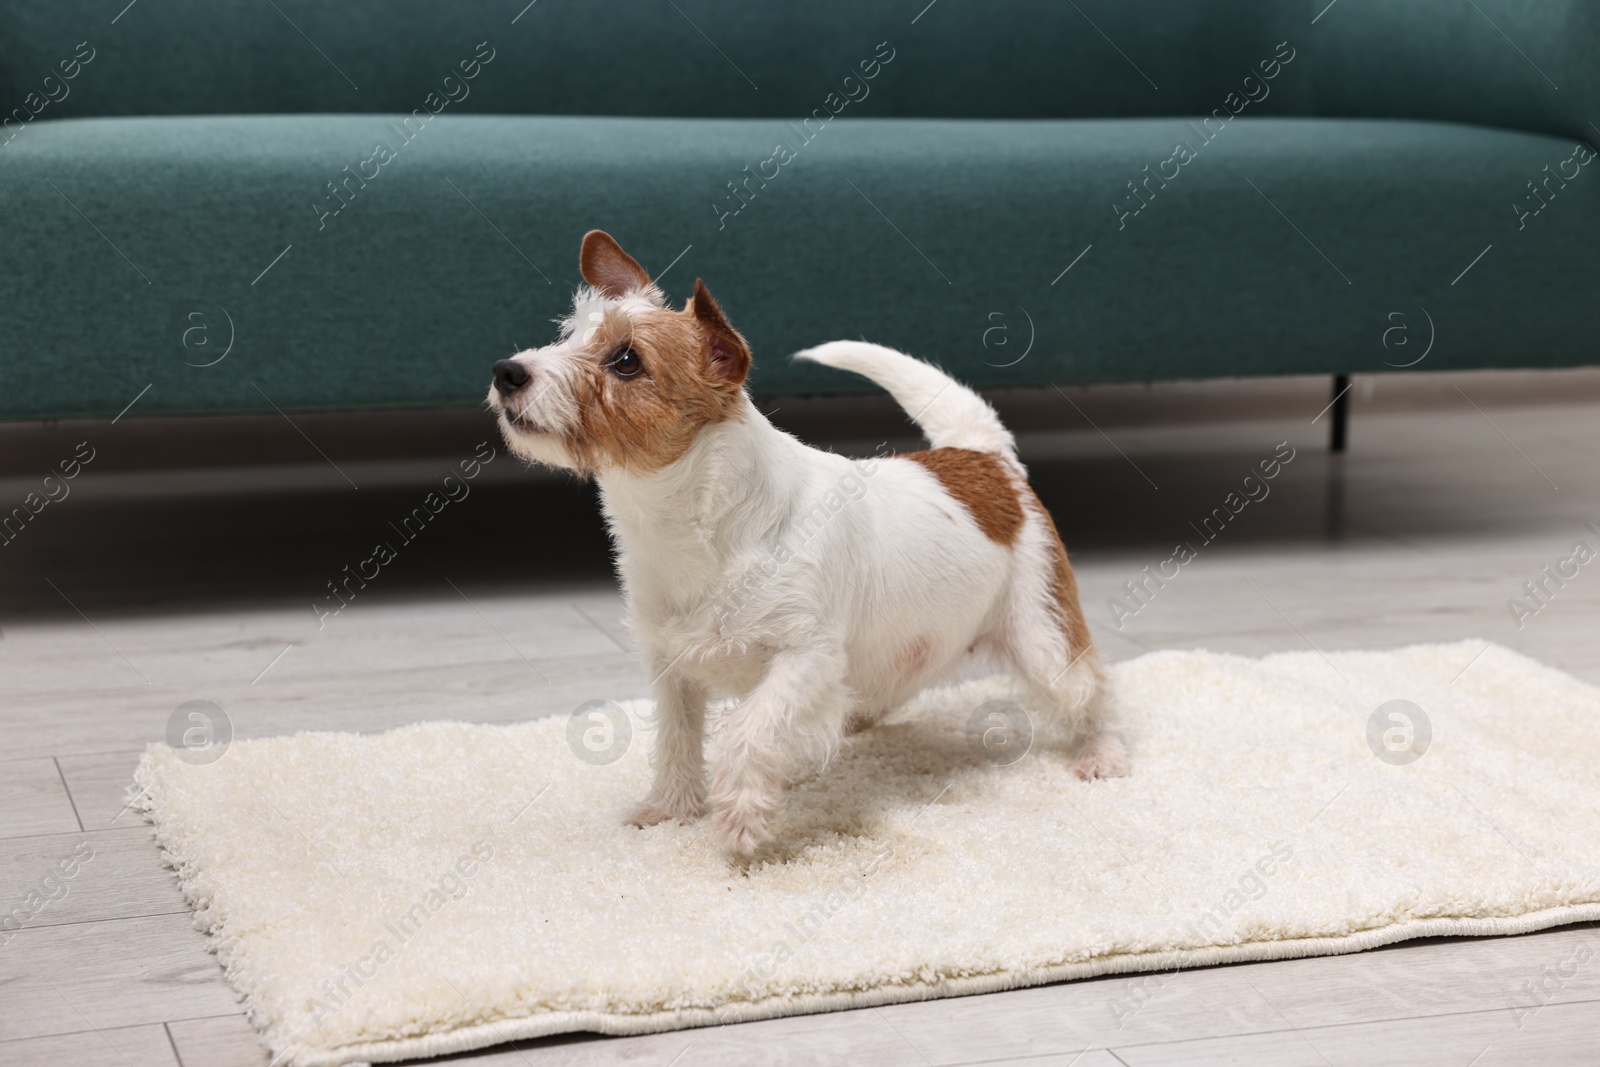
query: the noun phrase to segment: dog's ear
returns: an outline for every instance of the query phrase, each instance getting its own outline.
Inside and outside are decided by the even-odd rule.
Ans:
[[[607,232],[592,229],[583,239],[580,256],[580,271],[586,282],[607,297],[618,298],[630,292],[644,288],[650,284],[649,275],[640,264],[624,251]]]
[[[751,364],[751,355],[747,343],[732,326],[702,280],[697,277],[691,305],[695,319],[707,341],[712,372],[720,379],[733,386],[741,385],[746,379]]]

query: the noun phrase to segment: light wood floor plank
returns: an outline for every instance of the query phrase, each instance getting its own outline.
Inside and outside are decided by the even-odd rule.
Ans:
[[[0,838],[75,831],[81,829],[71,799],[55,761],[47,757],[0,760]]]
[[[184,1067],[270,1067],[271,1055],[243,1013],[209,1018],[168,1022],[168,1028]]]
[[[35,928],[159,914],[187,914],[187,909],[173,873],[164,865],[147,826],[81,833],[0,839],[0,901],[22,901],[36,893],[43,903],[29,914],[24,926]]]
[[[165,1022],[169,1019],[230,1014],[239,1009],[214,956],[207,952],[203,935],[193,929],[189,915],[174,915],[22,929],[0,955],[0,990],[4,991],[6,1011],[0,1013],[0,1041]]]
[[[984,1067],[1126,1067],[1112,1052],[1102,1049],[1088,1049],[1073,1053],[1056,1053],[1039,1056],[1007,1057],[973,1061],[973,1067],[980,1064]]]
[[[379,730],[435,718],[499,723],[570,712],[586,700],[648,695],[648,679],[633,657],[614,651],[564,659],[498,660],[447,667],[419,667],[376,671],[352,670],[341,675],[306,680],[266,678],[253,687],[246,681],[177,687],[141,685],[97,692],[51,692],[32,694],[7,716],[16,726],[0,739],[0,754],[21,757],[43,753],[65,756],[133,749],[166,738],[168,721],[181,704],[198,698],[216,703],[231,719],[235,737],[268,736],[303,730]],[[426,633],[413,638],[425,644]]]
[[[319,591],[310,591],[306,608],[168,618],[155,625],[136,619],[50,623],[13,631],[4,675],[13,694],[20,697],[59,690],[116,689],[148,681],[155,686],[248,683],[258,677],[307,681],[347,672],[354,663],[369,671],[472,665],[495,659],[511,661],[614,653],[619,650],[605,631],[587,623],[566,597],[512,598],[469,582],[439,585],[441,599],[367,605],[357,600],[339,614],[325,618],[320,628],[309,604]]]
[[[0,1061],[10,1067],[180,1067],[172,1045],[164,1028],[159,1025],[145,1025],[14,1040],[0,1043]]]
[[[1600,933],[1591,923],[1515,937],[1490,939],[1441,939],[1321,960],[1291,960],[1240,969],[1274,1011],[1296,1026],[1322,1026],[1404,1016],[1502,1010],[1513,1016],[1534,1017],[1545,1005],[1600,1000]]]
[[[87,830],[136,827],[146,825],[141,814],[128,803],[128,793],[142,750],[130,749],[125,751],[75,756],[60,756],[57,761],[75,802],[78,814]]]
[[[1274,1067],[1326,1067],[1330,1064],[1357,1064],[1367,1067],[1590,1067],[1600,1059],[1600,1002],[1553,1006],[1519,1029],[1509,1012],[1499,1011],[1424,1017],[1374,1023],[1280,1030],[1269,1033],[1155,1045],[1117,1046],[1111,1051],[1130,1067],[1219,1067],[1226,1065]]]

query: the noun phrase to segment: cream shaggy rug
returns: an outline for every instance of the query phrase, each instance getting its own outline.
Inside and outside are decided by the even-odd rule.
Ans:
[[[1133,777],[1085,784],[1040,743],[1021,760],[983,758],[986,742],[1005,741],[1006,684],[994,679],[932,693],[847,745],[834,765],[797,783],[778,829],[783,845],[749,868],[730,867],[701,825],[624,828],[619,814],[647,788],[648,707],[632,705],[633,736],[622,758],[602,764],[584,742],[622,743],[597,720],[546,719],[507,727],[430,722],[376,735],[322,733],[233,743],[216,762],[193,766],[162,744],[148,749],[136,777],[157,836],[252,1019],[282,1062],[311,1065],[400,1060],[576,1029],[625,1034],[995,990],[1113,972],[1345,952],[1430,934],[1507,934],[1600,917],[1600,691],[1503,648],[1478,641],[1374,653],[1289,653],[1258,660],[1200,652],[1157,652],[1111,668],[1129,728]]]

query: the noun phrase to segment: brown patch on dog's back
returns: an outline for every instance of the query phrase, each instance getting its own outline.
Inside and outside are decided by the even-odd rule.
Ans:
[[[1024,515],[1018,489],[1018,479],[1003,463],[1001,458],[991,453],[959,448],[938,448],[904,454],[902,458],[917,462],[931,472],[951,495],[965,506],[985,535],[995,543],[1010,547],[1015,543],[1023,522]]]
[[[1051,594],[1058,623],[1069,645],[1069,655],[1075,658],[1091,646],[1092,637],[1080,603],[1077,584],[1062,540],[1050,514],[1026,480],[992,453],[956,448],[940,448],[904,454],[903,458],[918,462],[936,476],[948,492],[965,506],[986,536],[999,545],[1014,546],[1028,511],[1032,511],[1047,532],[1052,559]]]

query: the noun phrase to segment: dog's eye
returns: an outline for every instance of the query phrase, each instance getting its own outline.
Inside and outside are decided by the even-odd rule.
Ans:
[[[632,347],[625,347],[612,358],[608,365],[611,370],[620,377],[630,378],[639,373],[643,366],[641,358]]]

